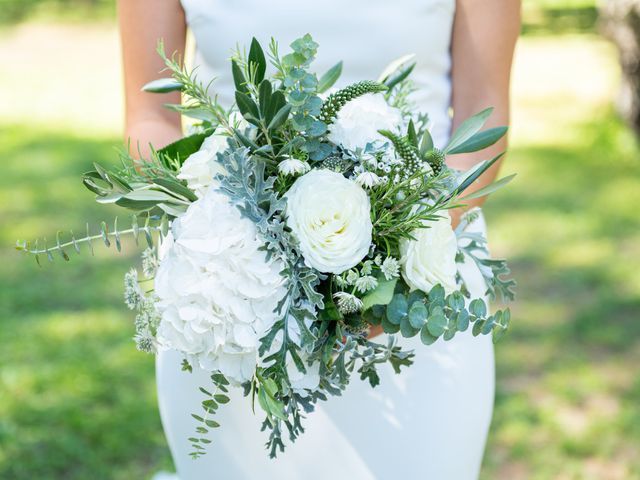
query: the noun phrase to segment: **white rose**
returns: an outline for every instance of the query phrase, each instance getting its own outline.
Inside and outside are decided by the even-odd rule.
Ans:
[[[429,228],[422,228],[415,230],[412,234],[415,240],[402,239],[400,244],[402,275],[407,284],[413,289],[421,290],[428,293],[437,284],[441,284],[448,295],[457,289],[456,280],[456,263],[455,258],[457,251],[457,240],[451,225],[451,220],[448,212],[439,212],[442,218],[434,222],[429,222]]]
[[[346,103],[339,111],[336,118],[329,128],[328,140],[349,150],[354,150],[359,147],[364,148],[367,144],[379,139],[386,140],[383,136],[378,133],[379,130],[389,130],[394,131],[403,121],[399,110],[389,105],[381,94],[369,93],[356,98]]]
[[[314,170],[299,177],[287,193],[287,224],[297,238],[301,252],[307,264],[320,272],[339,274],[357,265],[367,255],[372,239],[372,225],[370,215],[370,203],[368,195],[359,185],[340,174],[329,170]]]
[[[181,167],[177,178],[186,180],[189,188],[194,191],[199,198],[204,195],[208,187],[214,183],[214,176],[219,173],[224,173],[224,169],[217,160],[217,154],[226,150],[228,146],[227,141],[228,137],[215,133],[205,139],[199,151],[194,153],[187,158]]]

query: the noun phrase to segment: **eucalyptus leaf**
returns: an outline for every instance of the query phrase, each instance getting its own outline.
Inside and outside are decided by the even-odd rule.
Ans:
[[[439,337],[446,331],[448,324],[447,318],[443,315],[436,315],[430,317],[427,322],[427,326],[429,333],[435,337]]]
[[[413,327],[419,329],[426,323],[428,315],[428,310],[426,306],[421,302],[414,302],[411,306],[408,313],[408,320]]]
[[[408,315],[408,303],[406,297],[402,294],[395,294],[392,298],[391,302],[387,305],[386,314],[387,312],[387,317],[392,324],[396,325],[400,325],[401,320]]]
[[[414,337],[416,335],[420,332],[420,327],[417,328],[413,326],[408,317],[404,317],[401,322],[400,327],[400,331],[403,337],[408,338]]]
[[[429,331],[427,325],[425,324],[422,328],[420,332],[420,337],[423,344],[428,345],[426,346],[433,344],[436,340],[437,342],[438,337],[433,336]]]

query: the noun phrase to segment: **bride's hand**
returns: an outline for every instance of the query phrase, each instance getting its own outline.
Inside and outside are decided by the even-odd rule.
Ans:
[[[382,334],[383,333],[383,329],[381,325],[373,325],[369,327],[369,332],[367,337],[368,339],[372,339]]]

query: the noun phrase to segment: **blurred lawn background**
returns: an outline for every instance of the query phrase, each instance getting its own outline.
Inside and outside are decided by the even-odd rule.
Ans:
[[[597,35],[595,0],[525,0],[523,36],[518,46],[514,75],[514,104],[510,154],[503,173],[518,172],[516,181],[486,204],[494,253],[509,258],[520,285],[511,334],[497,346],[498,381],[496,407],[482,478],[511,480],[640,479],[640,213],[640,146],[611,108],[619,77],[615,48]],[[153,358],[137,352],[132,341],[132,318],[121,302],[121,278],[136,253],[130,246],[121,255],[97,247],[95,259],[85,254],[66,264],[38,267],[32,259],[20,257],[11,247],[17,238],[31,238],[68,227],[82,232],[85,218],[93,223],[113,218],[114,210],[96,205],[78,178],[95,161],[112,163],[121,144],[121,84],[118,42],[112,1],[92,0],[58,1],[0,0],[0,156],[2,163],[0,185],[0,478],[10,480],[57,479],[147,479],[156,469],[172,469],[156,406]]]

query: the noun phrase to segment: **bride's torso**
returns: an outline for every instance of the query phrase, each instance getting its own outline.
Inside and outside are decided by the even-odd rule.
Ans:
[[[365,79],[376,79],[388,63],[408,53],[414,53],[417,65],[412,76],[417,90],[412,97],[421,110],[429,114],[433,125],[434,135],[438,143],[445,142],[450,130],[449,110],[451,93],[450,70],[451,66],[450,53],[451,32],[456,0],[403,0],[394,2],[389,0],[325,0],[321,2],[307,2],[299,0],[182,0],[188,24],[194,35],[197,48],[195,62],[199,69],[199,78],[204,82],[217,78],[212,88],[225,107],[233,102],[233,89],[229,59],[233,50],[238,46],[248,45],[254,35],[265,48],[273,36],[278,40],[281,52],[286,53],[291,41],[309,32],[320,45],[314,70],[321,74],[340,60],[344,61],[343,74],[337,86]]]

